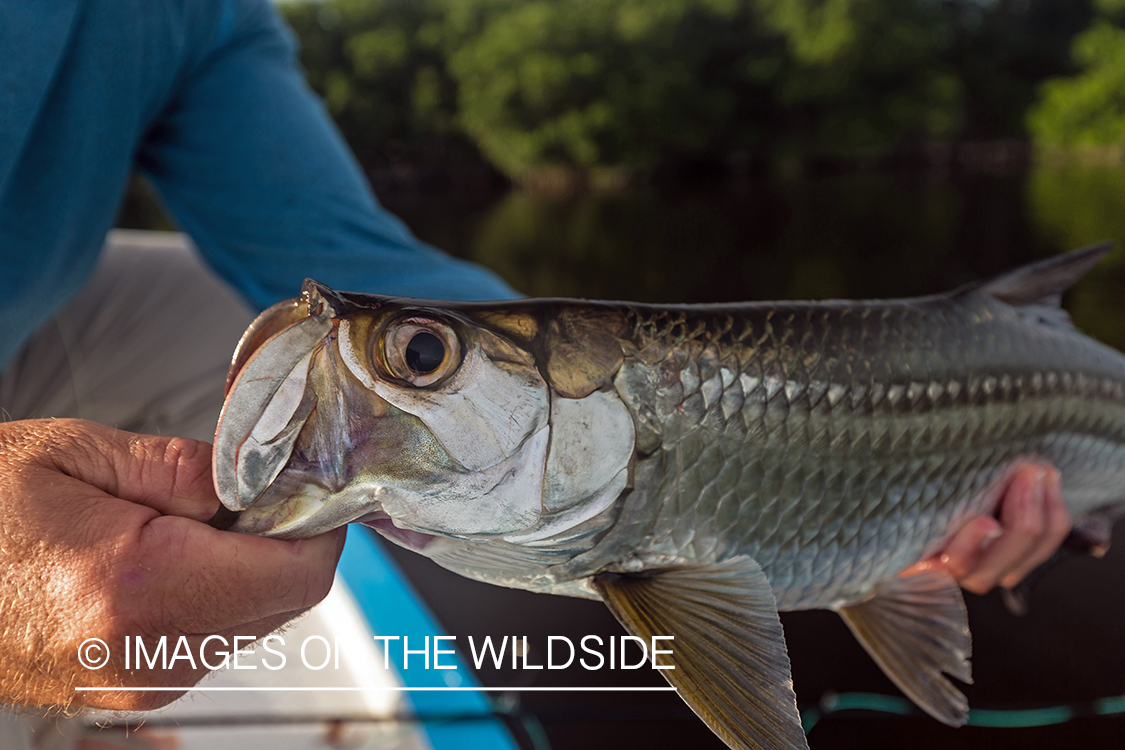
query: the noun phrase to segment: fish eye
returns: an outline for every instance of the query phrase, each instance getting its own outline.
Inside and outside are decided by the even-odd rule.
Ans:
[[[426,331],[422,331],[415,334],[407,345],[405,351],[405,362],[410,371],[416,375],[428,375],[438,368],[445,359],[445,346],[438,337]]]
[[[461,363],[460,344],[454,331],[442,321],[421,317],[407,317],[392,322],[385,329],[375,352],[377,360],[392,377],[418,387],[433,385],[451,375]]]

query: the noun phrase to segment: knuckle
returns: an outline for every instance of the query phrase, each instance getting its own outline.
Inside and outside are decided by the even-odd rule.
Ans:
[[[211,466],[209,445],[200,441],[184,438],[169,438],[164,447],[164,463],[172,467],[172,493],[177,494],[193,494],[203,487],[210,485]]]

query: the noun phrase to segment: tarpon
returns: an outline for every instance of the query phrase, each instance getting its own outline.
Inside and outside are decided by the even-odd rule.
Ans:
[[[1100,246],[1044,261],[946,294],[901,300],[756,303],[672,306],[542,299],[492,303],[453,303],[336,292],[310,279],[299,298],[271,307],[251,325],[236,351],[215,444],[214,472],[220,498],[238,517],[235,530],[284,538],[310,536],[355,520],[371,525],[387,538],[470,578],[504,586],[602,599],[633,636],[674,636],[673,668],[660,672],[731,748],[805,748],[778,610],[834,608],[892,680],[923,709],[949,725],[964,723],[968,702],[944,674],[969,682],[970,637],[960,588],[943,569],[903,578],[898,573],[939,550],[969,517],[993,512],[1008,478],[1023,461],[1047,462],[1059,468],[1068,508],[1086,534],[1104,546],[1115,505],[1125,497],[1125,356],[1077,332],[1059,305],[1060,294],[1110,249]]]

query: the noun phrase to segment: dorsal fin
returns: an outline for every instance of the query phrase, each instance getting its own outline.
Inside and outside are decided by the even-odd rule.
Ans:
[[[1017,307],[1031,305],[1046,307],[1056,307],[1060,305],[1061,294],[1082,276],[1114,247],[1114,242],[1107,241],[1085,247],[1070,253],[1023,266],[978,285],[968,287],[964,290],[983,291],[1004,302]]]

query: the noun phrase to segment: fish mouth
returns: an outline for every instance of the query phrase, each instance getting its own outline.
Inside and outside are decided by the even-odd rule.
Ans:
[[[335,328],[330,307],[322,300],[307,295],[304,299],[271,307],[252,323],[236,350],[228,378],[227,394],[216,431],[212,466],[214,482],[220,501],[232,511],[245,511],[262,496],[286,466],[300,432],[316,405],[316,395],[307,385],[313,355],[330,337]]]
[[[381,518],[386,488],[384,479],[362,470],[365,443],[388,431],[383,417],[386,404],[373,393],[360,390],[360,383],[349,384],[339,350],[340,317],[355,306],[316,282],[306,280],[302,298],[281,303],[266,310],[248,327],[232,359],[225,402],[216,431],[212,467],[218,499],[238,517],[227,527],[232,531],[282,539],[311,537],[367,516]],[[374,526],[412,549],[419,549],[432,539],[428,534]]]
[[[432,390],[385,372],[388,347],[386,332],[401,304],[343,296],[308,280],[301,299],[270,308],[251,325],[235,353],[228,392],[215,436],[213,474],[218,497],[226,508],[240,515],[230,530],[275,538],[307,538],[379,512],[394,520],[389,524],[374,516],[371,525],[389,539],[414,550],[429,545],[435,535],[457,539],[526,531],[542,515],[542,475],[549,439],[549,394],[537,371],[522,357],[514,370],[493,363],[479,346],[456,358],[456,377]],[[474,425],[503,423],[480,440],[447,416],[449,402]],[[488,496],[491,504],[482,511],[477,499]]]
[[[374,517],[385,516],[380,510],[371,510],[380,507],[376,499],[379,493],[359,487],[349,488],[334,492],[324,487],[323,483],[312,478],[308,481],[302,481],[299,475],[288,474],[269,487],[258,501],[241,513],[229,530],[238,532],[283,539],[306,538],[320,534],[368,516]]]

